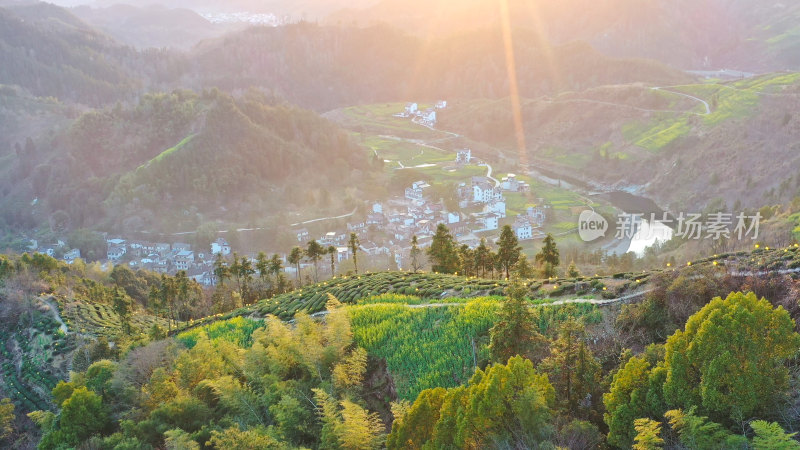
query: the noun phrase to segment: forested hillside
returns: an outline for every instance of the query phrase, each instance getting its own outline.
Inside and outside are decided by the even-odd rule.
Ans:
[[[332,124],[310,112],[296,108],[253,91],[235,98],[214,89],[198,94],[188,91],[146,95],[133,108],[116,107],[84,113],[66,130],[38,146],[31,143],[17,155],[8,155],[14,169],[4,183],[8,207],[4,209],[5,222],[14,226],[18,217],[13,201],[20,197],[38,197],[42,203],[35,212],[41,220],[49,220],[61,230],[101,225],[141,232],[152,226],[183,227],[192,230],[205,220],[223,216],[229,219],[267,216],[279,204],[285,209],[308,201],[315,190],[355,184],[352,177],[368,177],[373,168],[367,155]],[[258,194],[270,191],[268,198]],[[292,180],[303,180],[301,186]],[[30,206],[17,203],[21,209]]]
[[[270,89],[294,103],[322,110],[348,105],[417,98],[433,100],[444,98],[501,98],[509,95],[509,80],[504,43],[499,27],[450,37],[426,40],[412,37],[398,30],[382,26],[363,29],[314,25],[305,23],[277,28],[254,28],[202,44],[193,52],[192,65],[186,82],[217,86],[227,89],[244,88],[255,85]],[[576,43],[554,46],[533,31],[522,29],[514,31],[514,51],[521,95],[529,97],[607,84],[639,81],[655,84],[671,84],[687,81],[687,76],[654,61],[631,59],[614,59],[601,54],[586,44]]]
[[[0,83],[20,85],[38,96],[52,96],[64,101],[71,101],[96,106],[127,98],[142,88],[145,79],[155,82],[160,78],[159,72],[170,65],[166,56],[157,51],[150,51],[141,53],[120,45],[105,35],[93,29],[62,8],[44,3],[23,3],[0,7],[0,58],[4,62],[0,68]]]
[[[684,69],[731,69],[762,72],[800,68],[798,53],[800,36],[796,27],[800,6],[795,2],[781,2],[754,0],[687,0],[675,1],[661,0],[644,2],[633,0],[569,0],[560,2],[517,0],[506,1],[510,22],[517,27],[533,28],[556,43],[581,40],[612,56],[650,58]],[[489,0],[464,0],[457,2],[446,0],[383,0],[363,9],[346,9],[332,15],[328,19],[330,23],[359,24],[363,26],[386,23],[419,35],[446,35],[473,30],[501,22],[503,10],[500,3]]]
[[[547,168],[567,176],[609,186],[641,186],[643,192],[672,209],[690,208],[701,209],[714,202],[756,208],[767,204],[788,203],[800,193],[794,170],[797,155],[800,79],[798,73],[776,73],[735,81],[665,86],[657,90],[642,86],[607,86],[545,98],[522,100],[522,113],[527,155],[536,167]],[[502,156],[519,161],[510,101],[457,101],[441,115],[441,126],[500,149]]]

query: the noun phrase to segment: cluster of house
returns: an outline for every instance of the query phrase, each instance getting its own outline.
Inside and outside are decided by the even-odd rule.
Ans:
[[[219,238],[211,243],[207,251],[199,249],[195,251],[190,244],[182,243],[159,243],[136,240],[127,240],[120,238],[107,239],[107,261],[114,264],[124,263],[135,269],[145,269],[156,272],[173,274],[179,271],[185,271],[189,277],[205,285],[213,285],[213,263],[219,254],[226,256],[231,255],[231,248],[228,242],[223,238]]]
[[[27,249],[33,252],[37,252],[43,254],[54,257],[63,251],[63,260],[70,264],[81,257],[81,253],[79,249],[67,249],[67,245],[63,240],[59,240],[52,245],[40,247],[38,240],[32,238],[28,243]]]
[[[347,230],[329,232],[315,239],[323,245],[336,247],[339,262],[351,258],[348,244],[350,233],[356,233],[361,243],[361,250],[368,255],[374,256],[385,255],[393,259],[399,268],[409,268],[410,242],[413,236],[417,237],[420,249],[429,246],[439,224],[446,224],[460,245],[465,244],[473,248],[481,243],[477,234],[499,230],[501,220],[507,217],[505,192],[530,192],[530,185],[511,173],[500,181],[494,181],[486,177],[473,177],[470,182],[461,183],[457,189],[458,211],[449,211],[440,199],[431,198],[430,185],[424,181],[416,181],[404,190],[404,195],[390,199],[386,204],[375,203],[364,221],[347,223]],[[544,237],[541,229],[546,219],[548,206],[540,199],[541,206],[531,207],[516,217],[512,228],[519,240],[526,240]],[[466,164],[474,160],[469,149],[457,152],[456,164]],[[308,230],[304,228],[295,231],[299,245],[307,244],[312,238]]]
[[[396,117],[405,118],[410,118],[415,122],[430,127],[435,127],[437,120],[437,110],[441,110],[447,108],[447,101],[443,100],[440,100],[436,102],[434,107],[427,108],[423,110],[419,107],[418,103],[413,102],[407,103],[403,111],[393,115]]]

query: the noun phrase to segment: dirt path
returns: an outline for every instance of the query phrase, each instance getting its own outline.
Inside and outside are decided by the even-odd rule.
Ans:
[[[612,299],[566,299],[553,301],[553,302],[531,305],[531,308],[537,308],[551,306],[555,306],[571,304],[590,304],[598,306],[608,306],[616,304],[623,303],[642,297],[654,290],[651,289],[640,291],[616,298]],[[403,304],[393,303],[389,305],[397,305],[412,309],[444,308],[445,307],[464,307],[467,303],[441,303],[411,304]],[[314,318],[324,317],[328,315],[329,311],[325,310],[309,315]],[[354,306],[363,306],[361,305],[351,305]]]
[[[675,91],[662,87],[653,87],[652,90],[659,90],[664,92],[668,92],[673,94],[685,97],[699,102],[704,105],[706,110],[705,114],[702,114],[691,112],[690,113],[698,115],[711,115],[711,109],[709,103],[697,97],[687,94]]]
[[[60,311],[56,302],[54,302],[52,297],[41,297],[40,299],[46,304],[47,304],[54,318],[60,325],[60,329],[63,333],[68,334],[69,330],[66,324],[63,320],[60,314]]]

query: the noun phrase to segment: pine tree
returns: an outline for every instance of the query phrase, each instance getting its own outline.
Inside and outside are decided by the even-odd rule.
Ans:
[[[230,277],[230,270],[228,266],[221,253],[217,253],[214,265],[214,273],[216,280],[220,286],[224,286],[224,282]]]
[[[645,418],[635,419],[635,429],[637,433],[633,447],[634,450],[655,450],[663,448],[664,440],[660,437],[661,427],[660,423],[650,419]]]
[[[443,224],[439,224],[431,245],[427,252],[432,264],[432,270],[435,272],[450,274],[455,273],[458,269],[459,263],[459,259],[454,240],[448,228]]]
[[[518,261],[514,264],[513,268],[514,276],[515,276],[521,279],[529,279],[535,277],[535,271],[528,261],[527,257],[523,254],[520,254]]]
[[[570,278],[577,278],[581,276],[580,272],[577,267],[574,261],[572,261],[568,267],[567,272],[567,276]]]
[[[524,284],[514,279],[506,290],[506,298],[498,315],[498,320],[496,324],[490,331],[490,343],[489,348],[492,361],[502,364],[508,362],[509,358],[519,355],[532,360],[539,361],[541,352],[546,348],[546,341],[537,331],[533,315],[525,298],[527,290]]]
[[[420,260],[422,255],[422,251],[418,245],[418,239],[416,235],[414,235],[411,240],[411,247],[410,251],[411,267],[413,272],[416,273],[421,269],[422,265]]]
[[[116,289],[113,300],[113,309],[119,317],[123,332],[129,336],[131,332],[130,317],[131,319],[131,299],[120,289]]]
[[[307,248],[305,252],[305,256],[313,263],[314,269],[314,281],[317,282],[319,281],[318,274],[318,264],[320,260],[326,252],[324,248],[315,240],[311,240],[308,244]]]
[[[358,274],[358,263],[357,254],[360,244],[360,242],[356,233],[350,233],[349,246],[353,258],[355,274]]]
[[[486,240],[482,238],[479,245],[475,250],[473,254],[474,254],[476,271],[480,271],[480,276],[485,277],[488,264],[488,262],[490,259],[490,250],[486,244]]]
[[[295,246],[291,251],[288,256],[287,261],[295,267],[296,271],[296,279],[299,284],[300,278],[300,263],[302,259],[303,255],[303,250],[299,247]]]
[[[549,234],[544,238],[544,245],[540,252],[535,256],[536,263],[542,267],[545,277],[549,278],[555,273],[555,269],[560,263],[560,257],[553,235]]]
[[[270,272],[269,267],[269,262],[265,253],[260,251],[257,256],[256,261],[255,267],[259,275],[259,277],[262,281],[266,280]]]
[[[521,251],[518,240],[516,236],[509,225],[505,225],[501,232],[500,238],[497,242],[498,246],[498,261],[501,267],[505,272],[506,279],[508,279],[510,275],[510,271],[512,267],[519,259]]]
[[[599,397],[596,392],[599,387],[601,372],[599,364],[586,344],[585,339],[585,327],[573,318],[562,324],[559,329],[558,338],[550,345],[550,354],[539,367],[549,375],[557,394],[557,400],[560,407],[574,417],[579,415],[582,411],[581,402],[591,394],[593,399]]]
[[[331,273],[331,277],[335,277],[335,268],[337,251],[336,247],[330,245],[327,249],[327,253],[329,254],[330,260]]]

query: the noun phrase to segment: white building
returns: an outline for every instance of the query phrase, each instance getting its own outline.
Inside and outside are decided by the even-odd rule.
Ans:
[[[107,260],[114,262],[119,260],[126,254],[127,250],[124,245],[115,245],[111,244],[113,245],[109,245],[107,252]]]
[[[471,153],[471,149],[462,149],[457,152],[456,163],[459,164],[468,164],[471,162],[472,158]]]
[[[447,101],[445,100],[438,100],[435,105],[436,109],[443,109],[447,108]]]
[[[473,202],[480,203],[488,203],[494,201],[502,200],[502,192],[498,189],[495,188],[488,178],[484,177],[473,177],[472,183],[473,195]]]
[[[412,116],[416,114],[419,111],[417,103],[407,103],[405,107],[405,114],[408,116]]]
[[[216,255],[220,254],[224,256],[228,256],[231,252],[230,244],[223,238],[219,238],[211,243],[211,254]]]
[[[351,255],[350,248],[348,247],[337,247],[337,262],[340,263],[346,260],[349,260]]]
[[[309,231],[305,228],[303,228],[296,231],[296,235],[298,242],[302,243],[307,241],[310,239],[310,235]]]
[[[437,119],[437,112],[433,109],[428,109],[419,115],[421,123],[428,126],[432,127],[436,125]]]
[[[482,229],[479,231],[488,231],[497,230],[499,227],[499,222],[500,216],[494,213],[482,213],[478,215],[478,223],[482,225]]]
[[[405,198],[412,201],[416,202],[420,202],[424,201],[424,190],[430,187],[430,185],[423,181],[414,182],[410,188],[406,188],[405,193]]]
[[[500,218],[506,218],[506,203],[504,198],[499,200],[495,199],[496,200],[492,200],[485,205],[483,211],[489,213],[494,213],[500,216]]]
[[[527,210],[527,216],[534,226],[539,227],[543,226],[546,219],[546,209],[542,207],[529,207]]]
[[[512,228],[518,240],[522,241],[532,239],[533,235],[533,228],[530,222],[527,217],[521,215],[518,216],[513,225]]]
[[[515,192],[519,190],[519,182],[517,179],[515,174],[508,174],[507,178],[503,176],[501,185],[504,191],[505,190],[511,191]]]
[[[337,233],[335,232],[328,232],[325,236],[320,239],[319,243],[324,246],[328,246],[335,245],[337,240]]]
[[[79,249],[72,249],[64,255],[64,261],[68,263],[68,264],[72,264],[75,260],[81,258],[81,253]]]
[[[193,266],[195,258],[193,252],[186,250],[182,250],[175,255],[174,260],[175,268],[180,271],[187,271]]]

